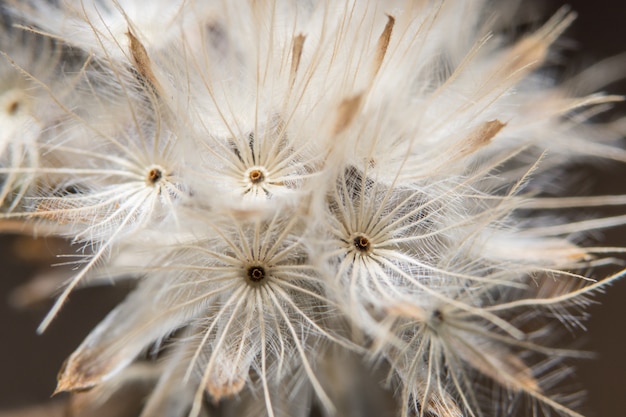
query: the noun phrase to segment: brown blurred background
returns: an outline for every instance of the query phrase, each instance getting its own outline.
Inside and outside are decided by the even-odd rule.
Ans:
[[[47,401],[55,386],[56,374],[63,361],[80,342],[88,332],[125,294],[125,288],[108,287],[78,291],[71,296],[71,301],[44,335],[36,335],[35,330],[50,304],[28,311],[17,311],[9,306],[8,295],[18,284],[23,283],[37,271],[44,271],[49,262],[55,262],[54,256],[68,252],[67,248],[52,241],[30,239],[17,236],[0,236],[0,410]],[[577,376],[589,394],[584,409],[590,417],[620,417],[626,415],[626,279],[612,287],[604,294],[596,297],[598,303],[590,308],[591,317],[586,323],[588,332],[582,336],[584,348],[599,352],[599,359],[577,362]],[[566,36],[564,56],[574,64],[574,68],[583,68],[603,58],[626,51],[626,0],[572,0],[568,2],[554,1],[538,2],[548,16],[562,4],[570,4],[580,15]],[[594,194],[611,194],[626,193],[626,166],[611,165],[604,168],[590,168],[584,181]],[[603,233],[609,245],[626,245],[626,226]],[[626,94],[626,82],[610,85],[609,91],[616,94]],[[620,112],[626,116],[626,106],[622,106],[607,117],[615,117]]]
[[[600,353],[596,360],[581,361],[577,363],[577,376],[588,393],[585,410],[588,416],[605,417],[621,417],[626,415],[626,279],[607,290],[605,294],[595,297],[599,303],[588,309],[591,317],[586,323],[588,331],[584,338],[584,348]],[[570,0],[570,1],[549,1],[552,10],[563,4],[569,4],[578,14],[578,18],[565,36],[573,40],[574,49],[567,54],[579,68],[583,68],[601,59],[626,52],[626,0]],[[589,186],[591,186],[594,194],[611,194],[626,193],[626,166],[609,165],[602,169],[590,170]],[[626,246],[626,227],[620,227],[603,233],[608,245]],[[612,93],[626,95],[626,80],[606,87]],[[621,115],[626,116],[626,105],[620,105],[607,117],[615,118]],[[605,212],[616,214],[625,207]],[[626,79],[626,67],[623,72]]]

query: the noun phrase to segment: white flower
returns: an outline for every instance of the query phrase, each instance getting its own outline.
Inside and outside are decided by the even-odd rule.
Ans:
[[[37,166],[26,169],[8,169],[13,174],[36,175],[38,190],[28,197],[25,211],[14,210],[6,218],[24,218],[36,220],[46,226],[46,230],[55,229],[58,234],[71,237],[75,243],[82,243],[89,256],[78,264],[85,263],[80,272],[74,276],[40,327],[40,332],[46,328],[74,287],[110,254],[114,254],[122,243],[154,228],[165,229],[168,223],[178,223],[176,208],[186,196],[183,144],[163,122],[161,116],[150,101],[151,97],[136,76],[111,61],[106,66],[104,62],[94,65],[109,76],[108,83],[117,81],[116,89],[102,90],[108,86],[93,84],[100,82],[92,76],[96,68],[91,68],[75,81],[76,89],[84,89],[82,95],[96,101],[90,106],[76,107],[75,102],[66,103],[52,92],[52,98],[65,113],[63,121],[37,145],[41,154]],[[110,106],[100,92],[122,101]]]
[[[35,176],[33,170],[38,166],[40,157],[37,147],[44,128],[49,126],[56,117],[60,117],[62,113],[53,106],[45,91],[37,83],[46,83],[58,90],[60,95],[68,95],[70,90],[64,87],[57,73],[60,63],[60,54],[52,41],[14,30],[3,28],[0,31],[0,50],[3,54],[0,64],[0,142],[0,159],[2,163],[2,174],[6,176],[0,192],[0,205],[10,200],[12,209],[17,206],[26,193]]]
[[[246,384],[258,385],[264,393],[268,414],[273,415],[270,387],[275,391],[302,365],[304,370],[302,377],[308,377],[320,396],[325,397],[310,362],[320,341],[327,339],[346,345],[332,330],[332,306],[323,294],[323,283],[308,262],[302,224],[288,213],[278,212],[272,220],[240,223],[232,218],[218,219],[206,226],[209,237],[194,242],[165,247],[166,257],[153,263],[156,269],[131,296],[101,323],[67,362],[59,383],[59,390],[90,387],[108,379],[125,366],[145,348],[183,326],[191,326],[193,336],[187,336],[183,349],[193,353],[178,360],[178,366],[187,370],[185,381],[190,379],[199,386],[193,408],[198,412],[205,388],[215,401],[238,394]],[[249,374],[253,370],[258,379]]]

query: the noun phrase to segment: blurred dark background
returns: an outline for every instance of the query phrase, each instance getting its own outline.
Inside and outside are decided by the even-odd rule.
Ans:
[[[588,394],[584,409],[587,416],[604,417],[620,417],[626,415],[626,280],[622,280],[594,299],[599,302],[588,310],[592,317],[586,322],[588,332],[583,336],[585,348],[599,353],[597,359],[577,362],[577,377]],[[568,4],[578,13],[578,17],[566,35],[572,42],[573,49],[567,52],[567,56],[576,67],[584,68],[602,59],[622,53],[626,53],[626,0],[571,0],[569,1],[550,1],[547,10],[554,10],[564,4]],[[609,164],[604,168],[589,168],[589,184],[594,194],[613,194],[626,193],[626,167]],[[626,226],[603,232],[607,245],[626,246]],[[626,80],[607,86],[606,90],[612,93],[626,95]],[[626,115],[626,105],[619,104],[607,117],[612,118]],[[606,212],[617,215],[624,207]],[[622,68],[623,74],[626,79],[626,68]]]
[[[9,306],[8,295],[19,284],[25,282],[37,272],[45,271],[58,254],[69,253],[67,247],[55,241],[30,239],[18,236],[0,236],[0,409],[36,404],[47,401],[55,386],[56,374],[63,361],[87,334],[90,329],[124,296],[126,288],[110,287],[84,290],[74,293],[69,304],[44,335],[36,336],[35,329],[49,307],[49,303],[27,311],[17,311]],[[591,417],[620,417],[626,415],[626,278],[595,299],[599,302],[590,308],[591,317],[586,323],[589,332],[582,335],[584,348],[600,353],[597,359],[577,362],[577,377],[588,394],[583,410]],[[544,15],[548,16],[563,4],[569,4],[580,16],[566,34],[563,54],[574,69],[582,69],[599,60],[626,51],[626,0],[572,0],[567,2],[555,1],[536,2]],[[605,168],[591,167],[585,171],[585,187],[590,187],[594,194],[613,194],[626,193],[626,166],[609,165]],[[626,246],[626,227],[620,227],[604,233],[607,245]],[[626,82],[610,85],[606,90],[616,94],[626,94]],[[619,113],[626,115],[626,106],[619,106],[609,117],[618,117]],[[532,2],[523,0],[521,8]]]

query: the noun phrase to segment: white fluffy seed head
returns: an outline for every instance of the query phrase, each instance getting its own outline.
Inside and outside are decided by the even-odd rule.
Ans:
[[[294,412],[305,417],[313,392],[331,415],[335,408],[316,373],[328,342],[386,364],[404,415],[481,416],[514,403],[485,397],[487,381],[513,396],[525,396],[562,415],[580,416],[550,394],[560,362],[545,358],[573,355],[565,350],[542,346],[556,318],[569,326],[579,325],[578,311],[592,294],[621,275],[594,284],[580,271],[612,262],[602,257],[613,249],[590,249],[576,244],[579,234],[623,223],[623,217],[576,222],[556,216],[538,217],[537,210],[595,204],[606,199],[538,199],[568,158],[608,157],[626,161],[622,152],[587,135],[606,136],[601,125],[582,128],[578,110],[603,106],[617,99],[601,95],[567,99],[555,81],[536,71],[550,60],[550,46],[574,18],[564,9],[529,34],[512,40],[494,32],[483,1],[382,2],[373,0],[241,2],[117,2],[112,5],[68,0],[57,5],[34,0],[15,8],[19,17],[60,44],[77,48],[72,75],[55,68],[53,79],[30,77],[47,94],[34,97],[29,108],[13,105],[25,90],[0,89],[0,132],[12,132],[5,148],[21,149],[9,115],[52,103],[54,118],[38,118],[39,128],[29,149],[35,163],[3,159],[4,195],[11,194],[20,180],[32,198],[6,212],[6,217],[45,224],[53,231],[91,249],[42,325],[44,330],[78,284],[134,274],[138,287],[91,333],[69,359],[60,377],[58,391],[117,385],[134,361],[150,348],[163,347],[163,369],[143,415],[200,414],[206,399],[223,402],[271,416]],[[20,75],[37,72],[18,63]]]

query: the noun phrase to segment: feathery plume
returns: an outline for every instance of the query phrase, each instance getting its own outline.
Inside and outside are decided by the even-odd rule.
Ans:
[[[589,232],[624,224],[626,215],[588,219],[561,216],[559,209],[626,203],[624,196],[558,198],[551,185],[569,162],[605,159],[626,161],[611,128],[590,118],[622,98],[595,92],[576,98],[541,69],[553,60],[554,44],[576,17],[566,7],[531,32],[513,38],[497,31],[488,1],[316,0],[177,2],[30,0],[7,8],[16,24],[0,43],[5,60],[0,68],[10,81],[0,83],[0,172],[4,180],[0,198],[4,221],[17,219],[47,233],[68,238],[81,249],[73,272],[38,330],[46,330],[76,287],[132,278],[136,288],[86,338],[67,361],[59,375],[57,392],[92,390],[75,408],[97,406],[133,380],[147,381],[154,387],[141,416],[200,416],[208,410],[253,415],[306,417],[315,403],[329,416],[341,414],[326,386],[331,352],[343,351],[384,367],[401,416],[474,417],[510,414],[522,399],[547,413],[581,417],[557,385],[570,374],[562,359],[587,355],[552,344],[559,329],[578,326],[589,299],[623,275],[621,270],[599,281],[588,273],[593,267],[611,265],[626,249],[585,246],[583,239]],[[44,50],[39,56],[24,52],[35,43]]]

